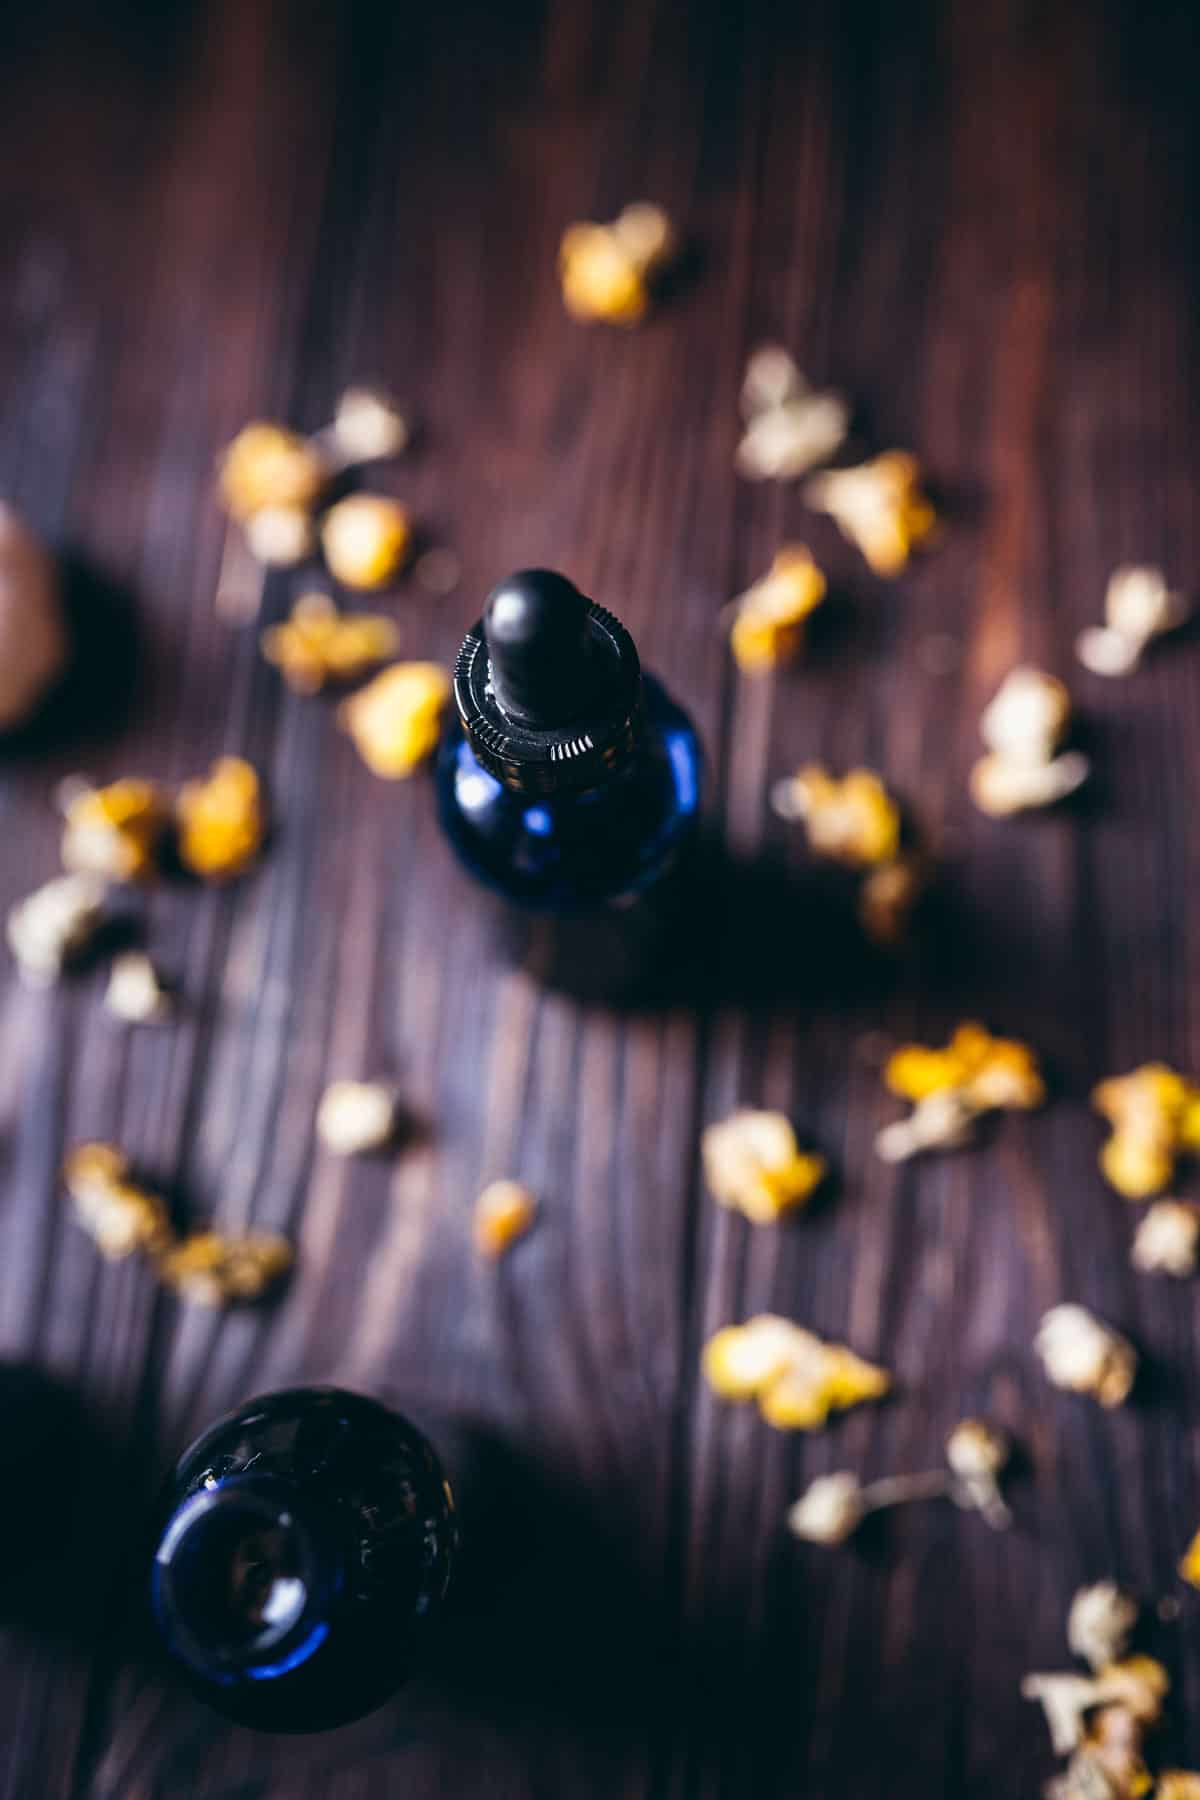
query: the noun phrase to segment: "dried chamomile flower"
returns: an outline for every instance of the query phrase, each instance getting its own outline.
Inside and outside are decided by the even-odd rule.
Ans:
[[[1178,1572],[1182,1579],[1193,1587],[1200,1588],[1200,1531],[1198,1531],[1192,1540],[1178,1566]]]
[[[317,547],[317,531],[311,514],[300,506],[269,506],[256,511],[243,524],[245,540],[253,558],[269,567],[293,567],[313,556]]]
[[[1123,1403],[1130,1393],[1137,1372],[1137,1355],[1130,1343],[1083,1307],[1075,1304],[1060,1304],[1044,1315],[1034,1342],[1050,1382],[1064,1390],[1091,1394],[1109,1409]]]
[[[327,1087],[321,1099],[316,1118],[317,1133],[326,1148],[335,1154],[345,1156],[367,1153],[384,1148],[394,1138],[397,1124],[397,1097],[394,1089],[384,1083],[337,1080]]]
[[[183,865],[202,879],[217,881],[235,877],[248,867],[260,850],[265,833],[265,814],[258,777],[252,766],[241,758],[223,757],[215,761],[207,777],[184,783],[176,802],[178,852]]]
[[[813,851],[855,869],[891,863],[899,851],[901,824],[900,808],[875,772],[854,768],[839,780],[820,765],[807,765],[773,788],[771,798],[774,809],[783,819],[803,821]]]
[[[68,631],[61,600],[58,570],[54,557],[11,507],[0,501],[0,733],[12,731],[27,723],[66,666],[70,647]]]
[[[957,1424],[946,1441],[947,1462],[955,1479],[950,1496],[964,1508],[978,1510],[990,1525],[999,1530],[1011,1523],[1011,1514],[1000,1490],[999,1477],[1008,1464],[1011,1456],[1011,1446],[1006,1434],[980,1420],[968,1417]]]
[[[818,1478],[790,1508],[787,1517],[788,1527],[795,1536],[807,1541],[825,1545],[839,1545],[852,1535],[866,1515],[862,1486],[853,1474],[841,1472]]]
[[[629,326],[640,322],[647,312],[655,283],[677,253],[676,235],[664,210],[646,202],[627,206],[612,224],[576,223],[565,231],[560,247],[559,264],[564,303],[572,316],[585,321],[599,320]]]
[[[308,439],[277,424],[268,422],[252,422],[243,428],[224,452],[219,465],[219,487],[226,510],[242,523],[268,508],[310,510],[316,504],[327,477],[326,463]]]
[[[142,951],[128,951],[116,957],[111,966],[104,998],[105,1007],[113,1016],[128,1023],[147,1024],[166,1022],[173,1010],[173,998],[170,990],[163,985],[151,959]]]
[[[825,1343],[813,1334],[775,1315],[759,1315],[741,1326],[731,1326],[717,1332],[704,1348],[703,1367],[706,1378],[716,1394],[731,1400],[757,1399],[763,1418],[776,1428],[813,1430],[824,1426],[831,1411],[841,1410],[885,1394],[891,1386],[888,1371],[863,1361],[843,1346]]]
[[[1165,1770],[1160,1773],[1154,1791],[1154,1800],[1200,1800],[1200,1773],[1188,1772],[1180,1770]]]
[[[1022,1696],[1042,1703],[1056,1753],[1064,1756],[1084,1741],[1088,1715],[1100,1707],[1119,1706],[1142,1726],[1153,1724],[1161,1717],[1162,1701],[1170,1684],[1164,1667],[1149,1657],[1137,1656],[1109,1665],[1092,1677],[1069,1673],[1027,1675],[1021,1686]]]
[[[475,1205],[473,1223],[473,1237],[476,1249],[485,1257],[497,1259],[532,1227],[537,1209],[535,1198],[525,1186],[511,1179],[501,1179],[488,1184],[479,1195]]]
[[[742,408],[747,424],[735,458],[738,472],[751,479],[791,480],[828,461],[843,443],[849,425],[849,407],[842,397],[834,392],[813,393],[789,353],[777,346],[764,346],[749,358],[742,388]]]
[[[1098,1673],[1121,1658],[1125,1651],[1137,1620],[1138,1609],[1135,1601],[1110,1580],[1077,1590],[1072,1600],[1067,1621],[1067,1636],[1070,1649]]]
[[[900,1161],[930,1147],[954,1147],[968,1140],[975,1117],[990,1110],[1031,1110],[1041,1105],[1046,1095],[1036,1056],[1029,1047],[1016,1040],[996,1038],[975,1022],[961,1024],[944,1050],[914,1045],[901,1046],[889,1059],[884,1070],[884,1082],[892,1092],[915,1103],[911,1117],[885,1128],[876,1139],[877,1152],[887,1161]]]
[[[1162,570],[1153,567],[1124,566],[1114,570],[1107,587],[1105,601],[1105,626],[1086,629],[1075,642],[1078,658],[1092,673],[1104,676],[1122,676],[1136,668],[1148,643],[1186,621],[1189,609],[1184,595],[1168,589]]]
[[[339,459],[345,466],[397,457],[407,447],[410,436],[409,423],[392,399],[378,389],[357,386],[346,389],[340,398],[330,434]]]
[[[393,621],[381,614],[340,614],[327,595],[316,591],[298,598],[287,621],[264,630],[261,640],[264,657],[279,668],[292,690],[308,694],[318,692],[328,681],[343,682],[355,679],[396,652],[399,634]]]
[[[292,1266],[293,1252],[287,1240],[270,1233],[252,1233],[236,1236],[205,1230],[181,1241],[159,1258],[158,1269],[160,1279],[184,1299],[212,1308],[261,1298],[284,1277]]]
[[[1090,771],[1088,759],[1078,752],[1056,753],[1071,721],[1071,698],[1062,682],[1024,665],[1011,671],[981,716],[980,733],[990,753],[974,765],[969,782],[976,805],[990,816],[999,817],[1056,803],[1080,786]]]
[[[31,986],[48,986],[55,982],[70,963],[84,952],[100,927],[106,890],[104,882],[93,874],[68,874],[51,880],[9,909],[6,925],[7,939],[23,979]]]
[[[330,507],[321,520],[320,531],[327,566],[335,578],[349,588],[372,590],[385,586],[397,575],[407,556],[411,542],[410,518],[403,505],[385,496],[353,493]]]
[[[1152,1063],[1141,1066],[1128,1074],[1103,1081],[1093,1090],[1092,1104],[1111,1124],[1114,1130],[1100,1152],[1100,1168],[1113,1188],[1131,1200],[1146,1199],[1170,1184],[1180,1150],[1196,1148],[1200,1142],[1200,1091],[1182,1076],[1164,1064]]]
[[[156,1255],[168,1245],[172,1235],[165,1205],[160,1198],[130,1182],[128,1158],[114,1145],[102,1143],[84,1143],[67,1155],[63,1170],[64,1183],[73,1200],[78,1221],[107,1259],[118,1260],[140,1251]]]
[[[927,858],[918,851],[899,854],[894,860],[877,865],[867,872],[859,892],[858,916],[865,934],[878,945],[889,947],[902,943],[907,935],[912,916],[926,890],[930,877],[930,866]]]
[[[912,550],[930,537],[936,524],[935,510],[921,490],[921,472],[917,458],[905,452],[889,451],[855,467],[827,472],[807,482],[804,496],[811,506],[832,516],[849,541],[856,544],[874,571],[881,576],[893,576],[904,570]]]
[[[117,883],[137,880],[152,876],[158,868],[159,854],[171,822],[171,809],[160,788],[149,780],[124,778],[97,789],[81,784],[72,788],[67,795],[61,852],[64,867],[73,872],[85,872]]]
[[[1181,1278],[1195,1274],[1200,1253],[1200,1206],[1178,1201],[1164,1200],[1151,1205],[1138,1227],[1131,1249],[1132,1265],[1144,1272],[1164,1273]]]
[[[441,720],[451,687],[443,668],[429,662],[408,662],[387,668],[341,706],[338,718],[354,740],[361,755],[373,772],[387,780],[408,777],[437,747]]]
[[[741,1212],[754,1223],[771,1223],[790,1210],[804,1205],[826,1176],[828,1164],[822,1155],[800,1151],[791,1122],[780,1112],[743,1109],[704,1130],[701,1143],[706,1180],[719,1204]]]
[[[805,620],[821,602],[826,592],[826,580],[804,545],[786,545],[775,555],[769,571],[733,602],[733,620],[730,636],[731,648],[741,671],[748,674],[761,673],[794,656],[802,646]]]
[[[1141,1754],[1143,1727],[1124,1707],[1112,1705],[1099,1708],[1089,1718],[1086,1735],[1072,1755],[1063,1776],[1050,1783],[1045,1790],[1046,1800],[1138,1800],[1150,1793],[1153,1783]]]

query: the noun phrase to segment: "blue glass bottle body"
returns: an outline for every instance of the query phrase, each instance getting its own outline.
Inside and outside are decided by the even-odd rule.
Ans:
[[[599,908],[624,908],[645,897],[675,869],[694,840],[699,816],[703,770],[702,750],[692,721],[654,678],[643,678],[643,724],[637,749],[627,765],[588,790],[541,797],[513,792],[480,765],[456,720],[450,724],[440,750],[436,772],[441,823],[462,861],[476,877],[516,904],[541,912],[568,914]]]
[[[284,1391],[252,1402],[213,1427],[186,1452],[174,1471],[162,1517],[151,1574],[151,1610],[165,1645],[199,1697],[242,1724],[273,1731],[314,1731],[339,1725],[376,1708],[421,1664],[444,1599],[459,1545],[454,1502],[442,1468],[428,1441],[407,1420],[374,1400],[342,1390],[309,1388]]]

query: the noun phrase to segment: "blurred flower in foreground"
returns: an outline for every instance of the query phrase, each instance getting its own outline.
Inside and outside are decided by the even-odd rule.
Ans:
[[[576,319],[632,326],[644,319],[656,284],[677,253],[677,240],[669,218],[662,208],[646,202],[630,205],[610,224],[583,222],[569,226],[562,239],[559,258],[563,297],[566,307]]]
[[[1193,1587],[1200,1588],[1200,1531],[1198,1531],[1192,1540],[1179,1565],[1178,1571],[1182,1579]]]
[[[887,791],[880,777],[868,769],[852,769],[839,780],[820,765],[808,764],[772,788],[772,807],[783,819],[803,821],[813,851],[855,869],[890,862],[898,853],[901,827],[900,807]]]
[[[127,1023],[136,1024],[158,1024],[169,1019],[173,1010],[171,991],[163,985],[150,958],[143,951],[130,951],[117,956],[112,963],[103,1002],[109,1013]]]
[[[65,668],[71,647],[60,595],[59,571],[55,558],[10,505],[0,502],[0,733],[13,731],[27,722]]]
[[[473,1240],[479,1253],[491,1259],[497,1259],[530,1230],[536,1217],[537,1207],[533,1196],[525,1186],[511,1179],[500,1179],[489,1184],[480,1192],[475,1205],[473,1224]]]
[[[257,856],[265,835],[265,814],[258,777],[251,764],[237,757],[219,757],[206,777],[188,782],[181,787],[176,804],[179,857],[185,867],[204,880],[219,881],[240,875]]]
[[[846,1540],[869,1514],[903,1503],[945,1497],[967,1510],[978,1510],[995,1529],[1007,1526],[1012,1521],[997,1481],[1011,1454],[1006,1437],[977,1420],[964,1420],[955,1428],[947,1442],[948,1469],[910,1476],[888,1477],[862,1487],[854,1475],[842,1472],[819,1478],[789,1510],[788,1525],[794,1535],[811,1542],[833,1546]]]
[[[859,1358],[843,1346],[825,1343],[815,1335],[776,1315],[759,1315],[744,1324],[718,1330],[705,1347],[703,1362],[705,1376],[715,1393],[734,1402],[756,1399],[764,1419],[776,1428],[814,1430],[826,1425],[829,1414],[884,1395],[892,1386],[888,1372]]]
[[[1035,1340],[1035,1349],[1041,1358],[1047,1377],[1056,1387],[1093,1396],[1106,1408],[1117,1407],[1127,1399],[1136,1378],[1138,1356],[1130,1343],[1079,1304],[1060,1304],[1043,1315]]]
[[[357,386],[346,389],[339,400],[334,420],[328,433],[336,449],[337,459],[344,467],[396,457],[409,445],[411,430],[409,421],[389,395],[375,388]]]
[[[1163,1063],[1144,1064],[1125,1075],[1104,1080],[1092,1091],[1092,1104],[1114,1127],[1100,1154],[1100,1168],[1111,1186],[1131,1201],[1145,1199],[1167,1187],[1174,1176],[1177,1158],[1182,1152],[1200,1149],[1200,1089]]]
[[[317,1133],[325,1147],[335,1154],[345,1156],[369,1153],[386,1147],[395,1136],[398,1116],[397,1095],[392,1087],[384,1083],[336,1080],[326,1088],[319,1105],[316,1120]]]
[[[302,435],[271,422],[256,421],[244,426],[224,452],[219,463],[219,486],[228,513],[242,523],[266,509],[294,509],[303,512],[313,509],[328,476],[327,465],[318,451]]]
[[[280,669],[289,686],[299,693],[316,693],[329,681],[343,682],[355,679],[396,652],[399,637],[394,622],[382,614],[340,614],[326,594],[315,592],[301,596],[295,603],[289,620],[265,629],[261,639],[264,656]]]
[[[213,1308],[260,1299],[277,1286],[293,1265],[293,1251],[286,1240],[274,1234],[254,1232],[232,1235],[207,1230],[181,1240],[158,1260],[159,1278],[187,1301]]]
[[[104,882],[92,874],[62,875],[44,884],[10,909],[6,923],[6,937],[23,979],[31,986],[50,986],[71,962],[82,956],[101,926],[106,889]]]
[[[738,472],[751,479],[791,480],[828,461],[843,443],[849,425],[849,406],[836,392],[813,393],[790,354],[779,346],[764,346],[750,356],[742,386],[741,401],[746,428],[735,458]]]
[[[800,1151],[791,1122],[779,1112],[743,1109],[703,1131],[702,1155],[707,1183],[720,1205],[743,1212],[754,1223],[772,1223],[789,1210],[803,1206],[827,1174],[827,1160],[819,1154]]]
[[[897,1048],[884,1067],[884,1082],[891,1092],[914,1103],[911,1116],[885,1128],[877,1135],[876,1150],[886,1161],[902,1161],[924,1149],[956,1147],[969,1140],[975,1118],[990,1110],[1032,1110],[1045,1100],[1045,1089],[1035,1053],[1020,1041],[992,1037],[983,1026],[970,1022],[959,1025],[948,1045],[939,1050],[913,1044]]]
[[[1170,1681],[1163,1665],[1148,1656],[1124,1654],[1136,1617],[1136,1606],[1108,1581],[1078,1592],[1072,1602],[1068,1623],[1070,1648],[1092,1665],[1092,1675],[1069,1672],[1027,1675],[1020,1688],[1023,1696],[1042,1705],[1056,1755],[1070,1758],[1064,1772],[1045,1789],[1047,1800],[1138,1800],[1155,1788],[1141,1754],[1146,1730],[1159,1722]],[[1165,1774],[1154,1791],[1160,1797],[1172,1793]]]
[[[1056,803],[1078,788],[1091,772],[1088,759],[1077,751],[1057,753],[1071,721],[1070,694],[1061,682],[1031,667],[1019,667],[1011,671],[981,716],[980,731],[989,752],[971,770],[970,787],[976,806],[996,818]]]
[[[384,670],[340,707],[339,718],[371,770],[386,780],[407,777],[435,750],[439,738],[441,717],[451,689],[446,673],[436,664],[424,662],[398,663]]]
[[[1180,1278],[1191,1276],[1196,1272],[1200,1242],[1200,1207],[1190,1203],[1166,1200],[1151,1205],[1138,1227],[1131,1250],[1132,1265],[1144,1272],[1164,1273]]]
[[[1164,1770],[1159,1775],[1154,1790],[1154,1800],[1200,1800],[1200,1773],[1177,1770]]]
[[[65,868],[74,872],[87,872],[118,883],[148,878],[157,872],[161,851],[171,824],[171,806],[156,783],[137,778],[123,778],[97,789],[80,780],[66,784],[64,794],[64,830],[60,854]]]
[[[79,1145],[66,1158],[63,1169],[63,1181],[74,1203],[77,1219],[105,1257],[116,1261],[140,1251],[156,1255],[170,1244],[172,1236],[167,1210],[161,1199],[131,1182],[129,1161],[116,1146],[98,1141]]]
[[[744,674],[762,673],[795,656],[803,645],[805,620],[823,600],[827,588],[824,576],[804,545],[785,545],[774,558],[769,570],[732,603],[733,618],[730,639],[734,657]]]
[[[408,513],[398,502],[384,496],[361,493],[351,495],[331,506],[321,519],[320,532],[326,563],[333,577],[349,588],[371,590],[386,586],[399,571],[408,554],[412,536]]]
[[[1122,676],[1135,670],[1149,642],[1185,622],[1190,610],[1183,594],[1169,590],[1162,570],[1153,567],[1124,566],[1113,571],[1105,594],[1105,626],[1088,628],[1075,640],[1078,659],[1092,673],[1105,676]]]
[[[890,450],[859,466],[826,472],[809,480],[804,491],[806,501],[817,510],[831,515],[849,541],[858,547],[874,571],[881,576],[897,576],[907,564],[912,549],[927,541],[936,526],[936,512],[921,490],[921,471],[917,459],[909,453]]]

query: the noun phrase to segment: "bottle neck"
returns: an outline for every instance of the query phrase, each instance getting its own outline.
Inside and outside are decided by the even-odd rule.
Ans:
[[[290,1483],[275,1476],[242,1475],[198,1488],[183,1501],[166,1525],[156,1553],[152,1581],[155,1612],[173,1648],[198,1676],[223,1683],[274,1678],[306,1662],[328,1636],[330,1604],[343,1581],[343,1564],[334,1533]]]

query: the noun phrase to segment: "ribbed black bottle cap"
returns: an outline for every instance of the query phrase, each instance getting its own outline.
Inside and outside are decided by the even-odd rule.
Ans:
[[[636,745],[641,719],[641,670],[634,642],[617,619],[578,591],[566,578],[550,570],[521,570],[491,591],[481,619],[465,637],[455,670],[454,692],[461,723],[478,761],[513,791],[544,796],[592,787],[628,760]]]

